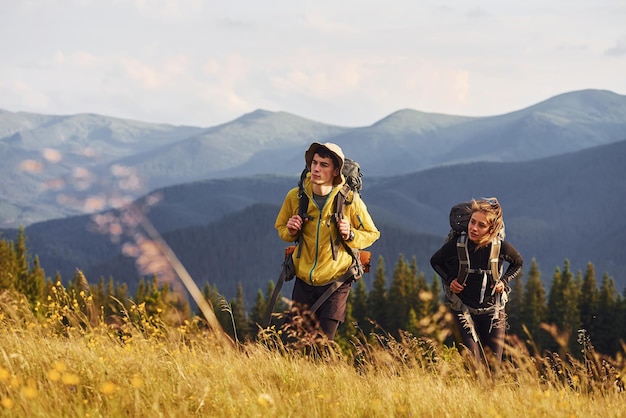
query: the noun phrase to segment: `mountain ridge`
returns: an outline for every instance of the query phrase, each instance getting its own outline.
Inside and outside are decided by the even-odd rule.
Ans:
[[[5,158],[0,165],[0,175],[11,180],[0,183],[0,211],[5,214],[0,221],[2,227],[28,225],[38,221],[94,211],[86,202],[84,196],[102,196],[101,202],[106,208],[115,204],[108,196],[121,194],[133,199],[161,187],[205,179],[266,174],[294,175],[302,170],[302,152],[311,141],[332,141],[342,146],[346,155],[360,162],[368,176],[382,177],[414,172],[433,167],[476,161],[498,161],[509,162],[541,158],[626,139],[626,96],[603,90],[582,90],[562,94],[517,111],[495,116],[471,117],[422,112],[405,109],[394,112],[369,126],[352,128],[329,125],[284,112],[254,111],[229,122],[212,127],[180,127],[164,124],[153,124],[89,114],[66,116],[50,116],[0,111],[0,151]],[[111,173],[121,167],[141,180],[136,188],[119,190],[122,180]],[[37,170],[21,171],[24,166]]]

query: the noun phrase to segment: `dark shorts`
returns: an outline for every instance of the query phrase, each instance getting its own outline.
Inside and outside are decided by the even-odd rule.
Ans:
[[[352,280],[343,284],[332,294],[328,298],[319,308],[316,313],[318,318],[323,318],[332,319],[341,322],[345,320],[347,302],[352,284]],[[292,300],[296,303],[305,306],[312,306],[331,284],[322,286],[312,286],[297,278],[294,284],[292,295]]]

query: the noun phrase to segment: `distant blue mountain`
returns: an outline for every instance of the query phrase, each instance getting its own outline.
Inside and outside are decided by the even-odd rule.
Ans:
[[[296,175],[303,168],[303,150],[312,141],[333,141],[342,146],[346,154],[360,162],[368,176],[377,177],[413,173],[435,167],[477,161],[505,162],[526,161],[571,152],[626,139],[626,96],[599,90],[583,90],[560,95],[518,111],[490,117],[468,117],[426,113],[408,109],[398,111],[369,126],[350,128],[327,125],[284,112],[256,111],[219,126],[204,128],[153,124],[94,115],[50,116],[0,110],[0,171],[3,181],[0,185],[0,227],[13,227],[114,206],[124,199],[134,199],[160,187],[213,178],[226,178],[262,174]]]

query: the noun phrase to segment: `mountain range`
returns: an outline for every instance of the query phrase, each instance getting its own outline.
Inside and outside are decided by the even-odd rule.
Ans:
[[[333,127],[282,112],[257,111],[214,128],[178,127],[112,119],[96,115],[50,116],[0,111],[0,146],[4,158],[0,170],[5,177],[0,196],[3,237],[14,238],[16,225],[25,225],[29,248],[37,255],[48,276],[60,272],[65,279],[80,267],[92,283],[99,277],[112,277],[133,287],[139,279],[132,259],[121,254],[123,237],[94,233],[93,214],[121,202],[136,201],[142,206],[157,199],[158,203],[149,205],[148,217],[197,281],[213,284],[230,299],[241,282],[248,300],[278,274],[284,242],[279,240],[273,226],[276,213],[288,189],[294,187],[303,165],[303,151],[312,140],[340,143],[346,155],[359,161],[365,174],[363,196],[381,232],[381,239],[371,247],[375,267],[382,256],[389,275],[399,255],[416,259],[420,270],[432,275],[427,259],[441,244],[449,228],[447,211],[454,204],[471,198],[497,196],[503,205],[507,237],[521,252],[528,266],[535,258],[547,282],[556,268],[570,259],[573,269],[583,269],[592,261],[600,275],[608,271],[620,289],[625,285],[626,220],[620,215],[626,203],[626,97],[608,91],[586,90],[560,95],[517,112],[482,118],[431,114],[401,109],[367,128]],[[85,205],[68,207],[66,201],[89,202],[85,197],[102,196],[105,203],[84,215]],[[40,170],[19,171],[26,161]],[[49,184],[56,179],[62,186],[42,188],[41,183]]]
[[[88,114],[65,116],[52,116],[0,110],[0,174],[4,180],[0,185],[0,227],[9,228],[82,213],[90,213],[118,205],[120,199],[135,199],[155,189],[192,181],[263,174],[296,175],[303,167],[303,150],[312,141],[331,141],[341,145],[345,153],[362,164],[368,176],[378,177],[412,173],[437,166],[480,161],[503,162],[526,161],[570,152],[626,139],[626,96],[603,90],[583,90],[563,94],[514,112],[490,117],[471,117],[426,113],[409,109],[397,111],[370,126],[351,128],[328,125],[284,112],[256,111],[221,125],[206,128],[146,123]]]

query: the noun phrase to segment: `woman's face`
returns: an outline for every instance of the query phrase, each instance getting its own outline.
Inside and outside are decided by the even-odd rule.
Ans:
[[[468,227],[468,233],[470,240],[477,244],[481,243],[486,236],[488,235],[490,227],[485,213],[478,211],[473,213],[470,219]]]

